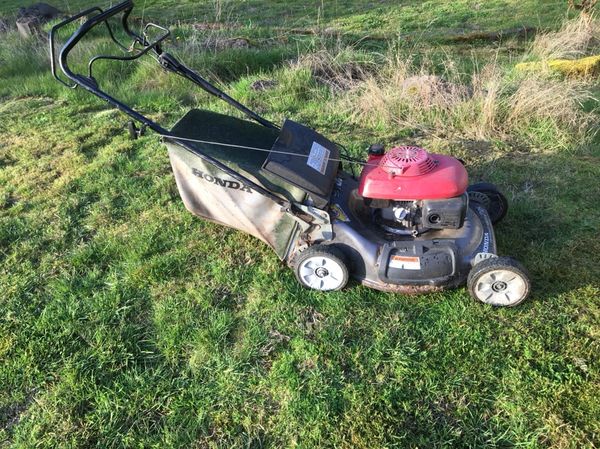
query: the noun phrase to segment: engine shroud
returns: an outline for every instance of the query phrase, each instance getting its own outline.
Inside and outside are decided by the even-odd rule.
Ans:
[[[431,199],[446,199],[460,196],[466,191],[468,184],[468,174],[462,163],[453,157],[437,154],[429,154],[422,147],[394,147],[385,154],[371,154],[360,176],[359,193],[363,198],[403,201]]]

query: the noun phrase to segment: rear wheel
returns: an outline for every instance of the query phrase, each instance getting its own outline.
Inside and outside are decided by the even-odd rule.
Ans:
[[[131,120],[127,122],[127,130],[129,135],[132,140],[134,140],[138,139],[139,135],[138,134],[138,130],[133,120]]]
[[[478,202],[484,206],[488,213],[493,224],[500,222],[505,216],[508,210],[508,202],[506,198],[494,184],[482,182],[474,184],[468,187],[467,191],[469,195],[469,200]]]
[[[347,284],[349,276],[346,262],[343,253],[333,246],[323,245],[315,245],[300,253],[294,264],[294,270],[299,283],[306,287],[317,290],[324,291],[340,290]]]
[[[494,257],[483,261],[475,265],[469,274],[467,284],[470,293],[472,297],[482,302],[495,306],[504,306],[511,307],[519,304],[526,299],[530,291],[531,285],[527,272],[521,264],[512,258],[506,257]]]

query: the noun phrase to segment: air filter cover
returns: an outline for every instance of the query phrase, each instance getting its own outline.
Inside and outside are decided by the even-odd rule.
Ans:
[[[381,166],[384,171],[391,174],[399,176],[417,176],[426,174],[435,168],[435,162],[426,151],[422,148],[414,146],[402,146],[395,147],[385,154],[381,162]]]

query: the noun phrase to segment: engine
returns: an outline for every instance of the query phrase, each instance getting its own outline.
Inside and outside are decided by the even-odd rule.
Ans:
[[[463,226],[468,204],[468,196],[466,192],[468,181],[468,175],[462,163],[455,158],[439,154],[430,154],[422,148],[411,146],[394,147],[386,153],[382,145],[372,145],[369,150],[369,157],[367,163],[360,176],[359,193],[371,209],[373,222],[387,233],[398,235],[417,235],[432,229],[457,229]]]

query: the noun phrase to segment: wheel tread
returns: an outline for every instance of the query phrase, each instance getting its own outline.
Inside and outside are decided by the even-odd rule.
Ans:
[[[303,281],[300,272],[300,268],[303,261],[309,258],[316,257],[322,257],[331,259],[341,267],[343,275],[343,279],[338,287],[330,291],[334,291],[343,289],[349,280],[349,272],[346,257],[342,251],[332,245],[325,245],[320,244],[309,247],[295,256],[293,263],[294,272],[299,283],[306,288],[312,288]]]
[[[531,284],[529,274],[523,265],[512,257],[495,257],[494,258],[486,259],[475,265],[468,275],[467,282],[467,286],[470,293],[473,298],[479,300],[475,293],[477,282],[483,275],[495,270],[506,270],[514,272],[522,278],[526,285],[525,294],[517,301],[511,304],[507,305],[507,307],[513,307],[523,302],[528,296],[531,290]]]

